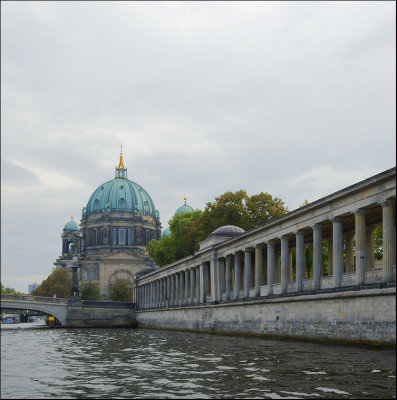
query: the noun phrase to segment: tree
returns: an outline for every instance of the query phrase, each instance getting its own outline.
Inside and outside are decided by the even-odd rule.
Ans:
[[[112,287],[111,293],[110,297],[112,301],[128,302],[132,302],[133,300],[133,295],[131,290],[126,280],[120,279],[116,279]]]
[[[17,291],[13,288],[8,287],[4,287],[4,285],[2,284],[0,284],[1,286],[1,294],[14,295],[24,295],[24,293]]]
[[[256,195],[249,197],[245,190],[240,190],[234,193],[229,191],[220,196],[215,198],[215,203],[208,202],[202,216],[198,222],[197,230],[201,233],[200,241],[205,239],[214,230],[224,225],[235,225],[247,230],[263,224],[274,218],[280,217],[288,212],[288,209],[284,206],[284,202],[278,198],[273,199],[270,194],[262,192]]]
[[[69,296],[72,284],[72,278],[70,273],[63,268],[55,268],[52,272],[32,293],[33,296],[37,296],[52,297],[55,293],[58,297],[65,298]]]
[[[159,240],[154,239],[150,241],[147,247],[148,254],[154,259],[159,266],[163,266],[166,265],[191,254],[198,249],[200,233],[197,229],[197,221],[202,217],[202,210],[196,210],[193,212],[189,212],[175,215],[169,222],[171,235],[163,237]]]
[[[82,285],[80,291],[82,300],[102,300],[102,296],[100,292],[99,286],[97,284],[90,282],[89,282]]]
[[[198,250],[200,242],[207,238],[209,234],[219,227],[226,225],[235,225],[247,230],[263,224],[288,212],[282,200],[278,198],[273,198],[269,193],[262,193],[249,197],[244,190],[240,190],[234,193],[229,191],[220,196],[215,198],[215,203],[207,202],[204,212],[197,210],[187,213],[175,215],[169,222],[171,235],[164,237],[157,241],[153,239],[147,247],[148,254],[152,257],[159,266],[163,266],[190,255]]]

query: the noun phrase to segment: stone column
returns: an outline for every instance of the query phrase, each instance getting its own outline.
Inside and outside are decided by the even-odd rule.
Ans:
[[[331,237],[330,239],[329,237],[327,241],[328,245],[328,274],[329,276],[333,275],[333,238]]]
[[[211,293],[212,301],[218,302],[220,298],[220,294],[219,273],[218,262],[215,252],[211,258],[209,268],[210,272],[211,271],[210,275],[211,283]],[[209,290],[207,288],[207,295],[209,294]]]
[[[195,300],[196,282],[196,273],[194,268],[190,268],[190,303],[191,305],[195,304]]]
[[[199,304],[201,301],[201,281],[200,274],[201,276],[200,266],[199,266],[197,267],[196,268],[196,304]]]
[[[354,232],[350,231],[352,232],[348,232],[345,234],[346,244],[346,272],[351,274],[354,270],[354,251],[353,244]]]
[[[374,250],[373,233],[375,229],[375,226],[367,226],[366,231],[366,256],[367,264],[366,269],[373,269],[375,266]]]
[[[159,308],[162,307],[162,279],[161,277],[158,281],[158,306]]]
[[[395,237],[394,214],[393,203],[389,200],[388,200],[381,203],[382,209],[383,238],[383,263],[384,279],[388,282],[392,281],[393,277],[393,271],[392,269],[393,265],[396,265],[396,248]]]
[[[276,259],[275,254],[275,245],[274,241],[268,241],[267,244],[267,273],[268,279],[267,292],[268,296],[273,294],[273,287],[274,275]]]
[[[174,306],[175,304],[175,276],[173,273],[170,278],[171,285],[170,286],[170,306]]]
[[[283,294],[287,293],[287,289],[289,270],[288,266],[289,264],[289,250],[288,239],[287,235],[283,235],[281,238],[281,294]]]
[[[162,306],[165,307],[166,307],[167,303],[167,278],[165,277],[161,280],[163,280],[163,299]]]
[[[244,249],[244,297],[248,297],[250,296],[251,278],[251,251],[248,247],[247,249]]]
[[[176,306],[180,305],[180,284],[179,273],[176,273],[175,276],[175,298],[174,305]]]
[[[230,299],[231,290],[232,286],[232,274],[231,276],[232,268],[232,257],[231,255],[227,255],[226,258],[226,262],[225,281],[226,279],[225,285],[226,283],[225,297],[226,301],[229,301]]]
[[[263,250],[262,252],[263,245],[259,244],[258,243],[255,247],[255,297],[259,297],[260,295],[260,286],[263,285]]]
[[[222,296],[225,290],[225,258],[223,257],[217,260],[218,265],[219,281],[219,300],[222,300]]]
[[[185,293],[185,288],[184,275],[184,271],[183,271],[179,273],[180,285],[180,294],[179,303],[182,307],[184,301],[183,301]]]
[[[304,279],[305,271],[305,261],[304,254],[305,256],[304,239],[304,235],[303,231],[297,231],[296,234],[296,291],[298,292],[302,291],[302,280]]]
[[[279,254],[279,252],[277,252],[275,257],[276,263],[273,277],[274,283],[281,283],[281,250]]]
[[[185,304],[188,305],[189,303],[190,284],[189,274],[190,272],[187,266],[184,272],[185,276]]]
[[[166,277],[167,281],[167,306],[168,308],[171,304],[171,277],[169,276]]]
[[[200,297],[200,302],[204,304],[207,300],[208,290],[208,267],[209,266],[204,263],[203,262],[200,266],[200,292],[201,296]]]
[[[235,252],[235,268],[234,266],[235,274],[235,289],[234,298],[237,299],[239,298],[239,295],[241,287],[241,261],[239,252]]]
[[[332,221],[333,225],[333,280],[333,284],[335,288],[339,288],[341,285],[341,274],[343,270],[343,240],[342,227],[342,223],[341,218],[337,217]]]
[[[355,225],[356,247],[356,281],[357,285],[363,285],[365,282],[366,260],[366,220],[365,213],[362,209],[355,212]]]
[[[323,272],[322,241],[322,229],[321,224],[318,223],[313,226],[313,289],[316,290],[320,289],[322,272]]]
[[[293,281],[293,248],[289,248],[289,253],[288,270],[288,281],[291,282]]]
[[[155,281],[154,280],[152,284],[153,288],[153,295],[152,308],[155,308],[156,307],[157,299],[157,282]]]

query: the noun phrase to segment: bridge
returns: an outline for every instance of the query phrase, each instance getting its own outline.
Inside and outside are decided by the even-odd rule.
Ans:
[[[86,301],[79,298],[72,297],[66,298],[58,298],[31,296],[5,295],[1,295],[1,300],[0,307],[3,309],[10,309],[39,311],[53,316],[57,318],[62,326],[67,327],[112,327],[127,326],[131,327],[135,326],[135,303],[104,301]]]
[[[1,295],[1,309],[11,309],[24,310],[39,311],[51,315],[55,317],[59,320],[62,325],[67,325],[68,309],[68,298],[58,298],[54,299],[50,297],[27,296],[9,295]]]

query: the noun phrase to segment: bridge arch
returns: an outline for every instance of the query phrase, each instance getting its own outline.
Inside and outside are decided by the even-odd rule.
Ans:
[[[26,310],[39,311],[51,315],[55,317],[59,320],[62,325],[66,325],[67,323],[68,307],[66,299],[59,299],[55,302],[51,302],[52,298],[38,298],[26,299],[27,296],[19,296],[1,295],[1,308],[15,309],[20,310]]]

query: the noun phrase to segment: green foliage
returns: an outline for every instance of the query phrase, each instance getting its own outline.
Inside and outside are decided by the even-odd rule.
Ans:
[[[4,287],[4,285],[2,284],[0,284],[1,286],[1,294],[14,295],[24,295],[24,293],[17,291],[13,288],[8,287]]]
[[[165,236],[159,240],[153,239],[148,243],[146,249],[149,255],[160,267],[168,264],[176,260],[175,255],[175,249],[174,240],[169,236]]]
[[[234,193],[229,191],[220,196],[215,198],[215,203],[208,202],[202,216],[198,222],[197,230],[200,234],[200,241],[204,240],[211,232],[220,227],[226,225],[235,225],[247,230],[251,229],[267,222],[274,218],[280,217],[288,212],[288,209],[284,206],[284,202],[278,198],[273,199],[270,194],[262,192],[256,195],[249,197],[245,190],[240,190]]]
[[[100,292],[99,286],[96,284],[91,282],[87,282],[81,286],[80,291],[82,300],[102,300],[102,296]]]
[[[128,302],[132,302],[133,300],[133,296],[132,291],[129,286],[127,281],[126,281],[122,279],[116,279],[112,287],[110,298],[113,301]]]
[[[374,249],[374,256],[375,260],[381,260],[383,257],[383,229],[382,225],[378,225],[375,229],[373,233]]]
[[[71,274],[67,272],[65,268],[55,268],[52,272],[32,293],[33,296],[38,296],[51,297],[55,294],[61,298],[65,298],[69,296],[72,284],[72,279]]]
[[[278,198],[273,199],[271,195],[263,192],[259,194],[249,197],[243,189],[234,193],[229,191],[220,196],[215,198],[215,203],[207,202],[204,212],[197,209],[193,212],[175,215],[169,222],[171,235],[163,237],[159,240],[152,240],[147,247],[148,254],[152,257],[159,266],[163,266],[190,255],[198,250],[200,242],[207,238],[209,234],[219,227],[226,225],[235,225],[247,230],[251,229],[261,224],[263,224],[288,212],[282,200]]]
[[[159,240],[151,240],[147,247],[148,254],[154,259],[159,266],[164,266],[191,254],[198,249],[198,244],[200,240],[200,233],[198,229],[197,222],[202,216],[202,210],[196,210],[193,212],[189,212],[175,215],[169,222],[170,226],[171,235],[163,237]]]

